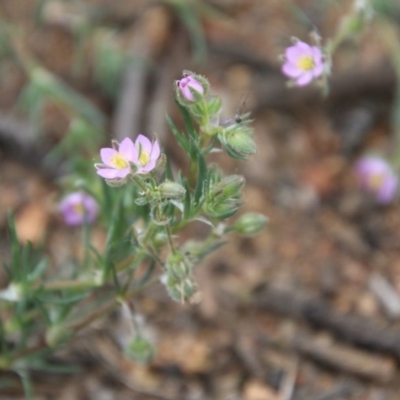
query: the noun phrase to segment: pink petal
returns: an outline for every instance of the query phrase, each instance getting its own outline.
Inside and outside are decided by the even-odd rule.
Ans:
[[[113,169],[109,169],[103,168],[105,169],[99,169],[96,171],[98,175],[106,179],[114,179],[118,177],[118,174],[119,170]]]
[[[393,199],[396,193],[398,182],[398,180],[396,176],[389,176],[391,177],[386,177],[385,180],[377,194],[377,198],[378,202],[382,204],[386,204],[390,203]]]
[[[291,78],[296,78],[303,74],[304,71],[303,71],[293,64],[294,63],[289,62],[285,62],[287,63],[283,64],[282,69],[281,69],[284,74]]]
[[[150,159],[153,160],[157,160],[159,157],[161,153],[160,151],[160,147],[157,140],[153,143],[153,147],[150,155]]]
[[[133,142],[130,138],[126,138],[120,143],[119,148],[119,152],[122,153],[123,153],[127,160],[132,161],[137,151]]]
[[[296,63],[298,58],[304,54],[302,51],[295,46],[290,46],[292,47],[288,47],[285,52],[285,57],[287,61],[294,63]]]
[[[324,63],[322,62],[316,62],[316,64],[313,70],[312,69],[313,76],[316,78],[323,74],[324,68]]]
[[[202,94],[204,93],[204,89],[201,83],[194,78],[190,76],[189,78],[188,76],[189,81],[187,85],[189,87],[193,90],[201,94]]]
[[[124,178],[130,174],[131,170],[130,166],[124,169],[121,169],[117,171],[117,175],[115,175],[119,178]]]
[[[312,55],[312,46],[304,42],[300,41],[294,46],[296,46],[301,50],[303,55]]]
[[[312,46],[312,55],[314,59],[315,63],[318,63],[322,61],[322,53],[320,49],[316,46]]]
[[[302,86],[304,86],[310,83],[313,79],[313,74],[311,71],[305,73],[296,80],[297,85]]]
[[[145,173],[149,172],[154,169],[156,164],[156,160],[150,160],[145,166],[140,168],[137,173]]]
[[[100,156],[102,161],[106,166],[113,167],[113,165],[110,160],[117,152],[114,149],[110,148],[102,148],[100,151]]]
[[[150,153],[152,149],[152,145],[150,140],[145,136],[141,134],[139,134],[135,142],[136,147],[138,150],[138,145],[140,145],[143,151]]]
[[[292,46],[287,48],[285,52],[285,55],[287,60],[293,62],[291,63],[296,63],[298,58],[305,55],[312,55],[312,48],[307,43],[299,41],[299,42]]]

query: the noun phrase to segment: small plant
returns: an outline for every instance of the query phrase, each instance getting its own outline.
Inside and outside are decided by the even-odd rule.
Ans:
[[[233,232],[251,236],[263,228],[267,220],[263,215],[253,213],[245,214],[232,224],[229,219],[240,208],[245,178],[237,174],[227,175],[216,165],[207,162],[208,153],[225,150],[232,158],[245,159],[257,150],[248,118],[221,124],[220,120],[221,100],[211,92],[208,81],[203,77],[185,70],[182,79],[176,82],[176,103],[183,117],[185,130],[181,131],[168,116],[168,123],[177,142],[187,155],[189,164],[187,177],[181,172],[173,174],[167,157],[156,138],[151,140],[140,133],[134,142],[128,137],[100,150],[101,162],[92,167],[92,179],[82,177],[77,183],[79,190],[69,194],[60,202],[59,209],[66,224],[72,226],[82,226],[85,255],[69,267],[69,276],[60,270],[52,274],[45,271],[49,261],[30,246],[18,244],[12,220],[10,220],[13,257],[6,269],[9,275],[9,286],[0,292],[0,298],[4,300],[1,307],[0,341],[1,345],[0,367],[16,372],[27,380],[27,371],[45,363],[47,353],[69,340],[94,320],[122,306],[123,315],[131,321],[132,335],[125,347],[127,356],[143,362],[150,359],[154,353],[153,345],[143,333],[142,324],[130,311],[128,304],[138,293],[150,285],[162,283],[172,299],[184,303],[198,302],[201,298],[201,290],[196,281],[194,270],[204,257],[224,244],[228,235]],[[195,241],[181,233],[192,221],[199,221],[209,226],[209,235],[202,241]],[[106,247],[101,251],[95,248],[90,241],[90,230],[95,222],[107,229]]]

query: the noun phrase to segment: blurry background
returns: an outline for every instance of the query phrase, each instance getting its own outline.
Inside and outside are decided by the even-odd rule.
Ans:
[[[125,359],[115,338],[120,328],[117,315],[96,323],[54,356],[58,364],[75,366],[75,372],[33,371],[36,399],[79,400],[137,399],[184,400],[315,400],[344,399],[387,400],[400,399],[399,379],[400,333],[397,329],[400,312],[400,208],[397,200],[387,207],[378,207],[373,197],[361,192],[352,169],[356,157],[369,150],[395,154],[400,151],[396,69],[391,66],[399,56],[399,9],[395,0],[378,2],[381,24],[371,22],[335,53],[329,97],[323,98],[318,87],[288,89],[278,59],[294,36],[309,42],[309,32],[315,28],[324,39],[334,36],[341,20],[353,5],[347,0],[112,0],[70,1],[0,0],[0,262],[9,259],[10,247],[6,226],[8,211],[14,211],[19,239],[44,246],[54,266],[71,257],[80,257],[83,253],[75,231],[65,226],[57,213],[57,203],[63,193],[60,188],[71,184],[77,174],[86,173],[96,179],[93,165],[98,159],[98,148],[113,138],[135,137],[138,133],[157,134],[176,169],[185,167],[185,159],[166,127],[165,113],[178,118],[173,101],[173,86],[184,68],[209,77],[214,91],[222,97],[226,119],[238,113],[252,111],[259,153],[246,162],[237,162],[220,155],[216,158],[226,171],[245,174],[247,181],[243,211],[263,212],[271,219],[267,229],[252,239],[236,238],[197,267],[196,274],[204,299],[198,306],[183,306],[171,301],[161,286],[146,292],[136,302],[152,329],[158,351],[154,362],[145,367]],[[23,398],[18,378],[0,372],[11,384],[0,390],[0,399]],[[100,227],[93,232],[92,242],[101,249],[105,234]],[[5,274],[0,270],[0,288],[7,285]]]

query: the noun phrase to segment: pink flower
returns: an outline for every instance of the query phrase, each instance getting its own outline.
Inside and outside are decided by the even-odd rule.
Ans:
[[[83,192],[73,192],[67,196],[60,202],[59,207],[59,211],[63,214],[64,221],[67,225],[74,226],[82,225],[84,223],[92,223],[96,219],[98,212],[98,206],[96,200],[91,196]]]
[[[317,46],[311,46],[304,42],[299,41],[295,44],[287,48],[285,52],[285,62],[282,67],[282,72],[290,78],[294,79],[298,86],[303,86],[309,84],[314,79],[322,75],[324,68],[324,63],[321,51]]]
[[[132,167],[131,163],[137,160],[138,155],[135,146],[130,138],[125,138],[119,145],[117,150],[113,148],[102,148],[100,152],[101,159],[103,163],[95,164],[97,170],[97,174],[104,178],[111,180],[121,180],[127,177],[131,172]]]
[[[369,192],[375,194],[377,202],[381,204],[389,204],[394,198],[398,184],[398,178],[388,163],[384,159],[374,156],[363,156],[355,165],[355,171],[364,190]]]
[[[144,174],[149,172],[155,168],[157,161],[161,154],[159,145],[157,141],[151,142],[145,135],[139,134],[136,140],[134,145],[135,149],[134,155],[132,161],[135,165],[137,169],[136,173],[140,174]]]
[[[202,84],[196,79],[192,76],[187,74],[181,79],[177,81],[176,82],[177,85],[181,93],[184,98],[185,99],[190,102],[195,102],[196,100],[192,92],[193,90],[201,95],[205,94],[204,93],[204,89]]]

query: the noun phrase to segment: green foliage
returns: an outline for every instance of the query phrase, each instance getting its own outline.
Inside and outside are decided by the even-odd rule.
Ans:
[[[0,343],[1,347],[0,366],[18,371],[26,387],[26,394],[30,393],[26,370],[16,368],[24,361],[26,368],[47,367],[47,352],[60,346],[95,319],[124,304],[148,285],[161,280],[173,300],[183,302],[195,302],[201,298],[193,272],[195,265],[201,262],[205,256],[221,247],[226,241],[226,235],[235,230],[242,230],[247,234],[255,231],[254,222],[239,223],[229,229],[227,219],[238,211],[245,181],[241,175],[226,175],[217,165],[208,163],[207,156],[221,143],[229,155],[242,159],[256,151],[248,119],[223,126],[218,123],[221,109],[221,100],[207,90],[205,95],[197,99],[196,105],[176,103],[182,116],[183,128],[179,128],[167,115],[167,122],[176,141],[188,158],[188,175],[178,172],[175,177],[166,155],[160,155],[153,170],[139,173],[138,167],[133,166],[130,174],[124,178],[102,180],[94,176],[93,161],[84,159],[86,153],[90,154],[102,136],[102,130],[97,123],[102,120],[93,109],[85,107],[77,100],[77,107],[83,106],[79,114],[77,109],[68,134],[48,158],[49,163],[72,153],[70,161],[70,174],[62,181],[66,188],[83,191],[97,200],[99,209],[99,225],[107,232],[104,248],[96,248],[91,242],[91,225],[83,224],[80,232],[84,253],[82,257],[68,261],[68,273],[63,272],[63,266],[48,268],[49,263],[39,250],[19,243],[12,218],[9,223],[12,257],[10,264],[6,266],[9,277],[9,286],[0,292],[0,306],[9,317],[0,321]],[[42,70],[35,69],[34,80],[36,94],[50,96],[71,107],[76,99],[74,94],[50,74]],[[140,362],[146,362],[154,356],[153,344],[136,327],[124,349],[126,356]],[[210,232],[204,242],[194,242],[189,238],[179,241],[175,239],[187,225],[197,221],[208,224]],[[39,347],[31,346],[33,336],[42,338]],[[210,130],[210,121],[217,121],[214,131]],[[246,144],[235,138],[244,134]],[[232,144],[233,138],[241,145]]]

